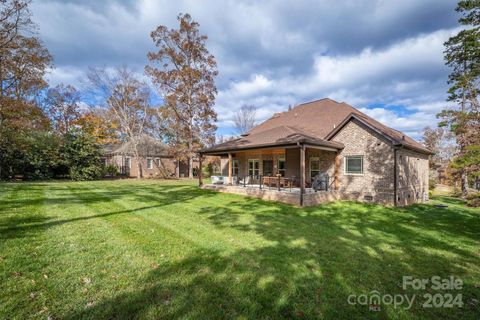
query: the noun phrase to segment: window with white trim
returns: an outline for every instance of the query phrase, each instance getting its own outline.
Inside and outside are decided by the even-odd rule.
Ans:
[[[161,165],[161,163],[160,158],[156,158],[155,161],[157,166],[160,167]]]
[[[131,158],[127,157],[125,159],[125,167],[129,168],[130,170],[131,168]]]
[[[309,165],[310,173],[310,178],[313,178],[320,173],[320,162],[319,157],[310,157]]]
[[[278,174],[279,174],[283,177],[285,177],[286,171],[286,165],[285,158],[279,158],[278,161]]]
[[[238,176],[239,174],[239,163],[238,159],[234,159],[232,163],[232,173],[234,176]]]
[[[248,174],[251,176],[258,176],[259,174],[259,160],[257,159],[249,159],[248,162]]]
[[[348,175],[362,175],[363,173],[363,156],[345,156],[345,174]]]
[[[151,170],[152,168],[153,170],[153,159],[149,158],[147,158],[147,169]]]

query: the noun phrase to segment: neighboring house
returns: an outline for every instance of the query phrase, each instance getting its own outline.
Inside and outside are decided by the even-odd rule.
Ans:
[[[181,177],[188,177],[188,162],[178,161],[169,153],[166,145],[162,142],[147,135],[143,135],[140,139],[138,146],[140,158],[140,166],[143,178],[154,177],[162,178]],[[105,165],[114,165],[118,167],[120,174],[130,177],[138,177],[139,174],[138,165],[133,153],[131,143],[125,143],[121,144],[110,144],[104,146],[104,159]],[[198,165],[198,161],[194,161],[194,168]]]
[[[221,157],[222,173],[233,187],[212,185],[204,187],[221,191],[239,193],[301,205],[313,205],[324,202],[339,199],[357,200],[392,205],[403,205],[426,201],[428,197],[428,157],[433,153],[403,133],[386,126],[347,104],[337,102],[327,98],[298,105],[289,111],[278,113],[239,138],[201,150],[201,155],[216,155]],[[326,177],[327,187],[315,193],[311,188],[320,178]]]

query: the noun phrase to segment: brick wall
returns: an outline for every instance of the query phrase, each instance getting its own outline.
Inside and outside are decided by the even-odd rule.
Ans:
[[[141,158],[141,162],[143,170],[143,174],[144,178],[154,177],[163,178],[168,178],[172,177],[175,173],[175,160],[171,158],[148,157],[153,160],[153,165],[152,169],[147,169],[147,158]],[[131,166],[129,169],[129,177],[138,177],[138,168],[136,159],[132,156],[127,156],[131,162]],[[122,167],[124,164],[123,156],[119,155],[115,155],[107,158],[107,163],[115,165],[118,167]],[[159,163],[156,161],[159,160]]]
[[[394,164],[393,147],[390,141],[374,131],[353,119],[331,140],[343,143],[346,147],[340,152],[341,159],[339,176],[340,182],[340,191],[346,199],[362,201],[367,201],[385,204],[393,204],[394,196]],[[345,169],[345,156],[363,156],[363,174],[359,175],[346,174]]]
[[[353,119],[332,140],[344,143],[345,147],[340,154],[341,158],[340,179],[340,189],[343,199],[367,201],[390,205],[394,204],[394,150],[391,142],[376,132]],[[428,195],[428,156],[414,151],[399,149],[397,153],[397,205],[407,205],[424,201]],[[346,155],[362,155],[364,160],[364,175],[346,175],[345,170],[345,159]],[[367,200],[370,196],[373,200]]]
[[[420,153],[403,149],[397,151],[397,158],[398,170],[397,177],[398,181],[397,202],[398,205],[407,205],[415,203],[424,202],[428,197],[429,185],[429,173],[428,156]]]

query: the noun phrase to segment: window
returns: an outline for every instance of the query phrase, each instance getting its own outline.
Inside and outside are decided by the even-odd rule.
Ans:
[[[160,158],[156,158],[155,160],[156,162],[156,164],[159,168],[161,165],[161,163]]]
[[[108,165],[108,159],[106,158],[102,158],[103,165],[106,166]]]
[[[286,165],[285,158],[279,158],[278,161],[278,174],[279,174],[283,177],[285,177],[286,169]]]
[[[130,170],[131,168],[131,159],[128,157],[126,157],[125,160],[125,167],[129,168]]]
[[[239,174],[239,161],[236,159],[234,159],[232,165],[232,169],[233,173],[231,173],[235,176],[238,176]]]
[[[363,156],[346,156],[345,159],[345,174],[355,175],[356,174],[360,175],[363,174]]]
[[[259,160],[253,159],[249,159],[248,162],[248,174],[251,176],[258,176],[259,174]]]
[[[309,165],[310,171],[310,178],[313,178],[320,173],[320,162],[319,157],[311,157],[310,160],[310,167]]]
[[[147,158],[147,169],[151,170],[152,168],[153,170],[153,159],[149,158]]]

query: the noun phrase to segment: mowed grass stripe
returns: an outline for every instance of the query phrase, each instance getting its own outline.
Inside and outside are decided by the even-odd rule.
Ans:
[[[47,264],[40,258],[50,249],[45,246],[46,237],[45,230],[40,224],[50,219],[47,208],[43,204],[45,200],[45,196],[48,192],[45,188],[45,184],[28,184],[12,184],[2,201],[1,207],[0,254],[1,285],[0,296],[0,316],[6,317],[15,310],[41,310],[38,306],[42,304],[41,300],[36,300],[35,289],[38,279],[39,270]],[[32,292],[35,296],[31,296]]]
[[[135,291],[138,287],[138,282],[151,267],[151,259],[145,255],[136,245],[132,245],[131,236],[125,234],[117,225],[131,223],[131,220],[121,216],[116,217],[114,221],[119,220],[112,228],[112,221],[107,218],[96,218],[102,211],[85,202],[84,195],[85,189],[81,186],[79,194],[75,192],[77,184],[69,183],[66,188],[69,192],[68,198],[76,198],[80,201],[72,201],[68,203],[49,206],[53,212],[68,212],[59,223],[49,230],[50,235],[46,241],[46,246],[56,249],[50,251],[49,262],[49,268],[42,271],[49,277],[45,280],[47,296],[45,305],[48,309],[48,314],[54,316],[65,314],[79,314],[100,301],[112,299],[121,291]],[[60,294],[64,299],[57,302]]]

